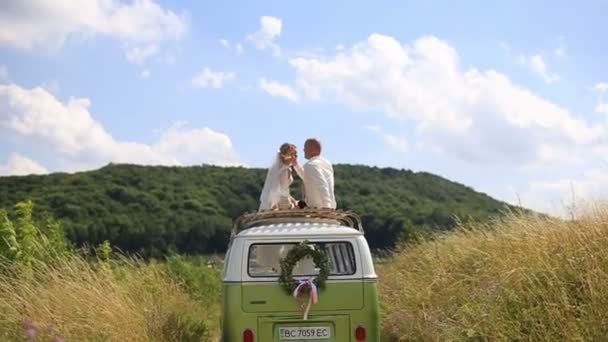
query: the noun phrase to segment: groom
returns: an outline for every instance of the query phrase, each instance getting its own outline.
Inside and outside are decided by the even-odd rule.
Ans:
[[[319,208],[327,208],[336,209],[336,203],[334,193],[334,173],[333,168],[330,162],[321,156],[321,145],[320,141],[314,138],[306,139],[304,146],[305,157],[308,161],[303,167],[296,161],[294,167],[299,176],[302,180],[304,188],[303,191],[303,197],[305,202],[308,207]]]

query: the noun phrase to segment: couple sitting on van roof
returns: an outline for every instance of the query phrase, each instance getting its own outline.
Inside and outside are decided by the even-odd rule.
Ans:
[[[259,210],[271,210],[301,208],[337,208],[334,193],[334,177],[333,168],[330,162],[321,156],[321,142],[314,138],[306,139],[304,146],[305,157],[308,161],[304,166],[300,165],[297,158],[297,150],[295,145],[288,143],[281,144],[274,163],[268,171],[260,199],[260,205]],[[297,201],[291,196],[289,188],[293,180],[293,169],[302,181],[303,186],[302,190],[303,200]]]

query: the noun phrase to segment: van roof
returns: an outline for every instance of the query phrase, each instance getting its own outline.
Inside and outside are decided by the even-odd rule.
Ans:
[[[243,230],[237,234],[237,237],[275,237],[279,238],[292,237],[306,237],[321,236],[325,237],[332,236],[354,236],[363,235],[363,232],[353,228],[338,224],[320,223],[295,222],[293,223],[283,223],[264,225],[254,227]]]
[[[330,209],[288,209],[286,210],[274,210],[245,213],[238,217],[234,222],[232,233],[232,238],[242,231],[252,231],[250,232],[267,231],[272,227],[273,234],[280,234],[294,229],[302,232],[306,230],[306,234],[296,233],[299,235],[321,234],[328,235],[327,229],[338,229],[347,233],[353,236],[353,231],[363,233],[363,230],[360,217],[355,213],[351,211]]]

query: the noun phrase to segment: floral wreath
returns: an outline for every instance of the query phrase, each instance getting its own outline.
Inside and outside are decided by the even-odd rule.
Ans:
[[[314,280],[317,288],[321,289],[325,288],[325,284],[329,274],[328,259],[325,253],[311,245],[307,240],[305,240],[291,249],[288,253],[285,258],[281,260],[281,274],[279,278],[279,283],[288,294],[292,295],[296,289],[303,283],[294,279],[292,273],[293,273],[293,269],[298,262],[306,256],[311,256],[316,267],[320,269],[318,276]]]

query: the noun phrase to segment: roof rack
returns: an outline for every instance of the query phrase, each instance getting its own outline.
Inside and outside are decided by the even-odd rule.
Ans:
[[[322,223],[339,224],[353,228],[363,232],[362,224],[359,215],[351,211],[346,210],[324,209],[283,209],[281,210],[267,210],[252,212],[247,212],[238,217],[234,222],[231,235],[233,237],[241,231],[250,228],[257,226],[270,224],[303,222],[310,223]]]

